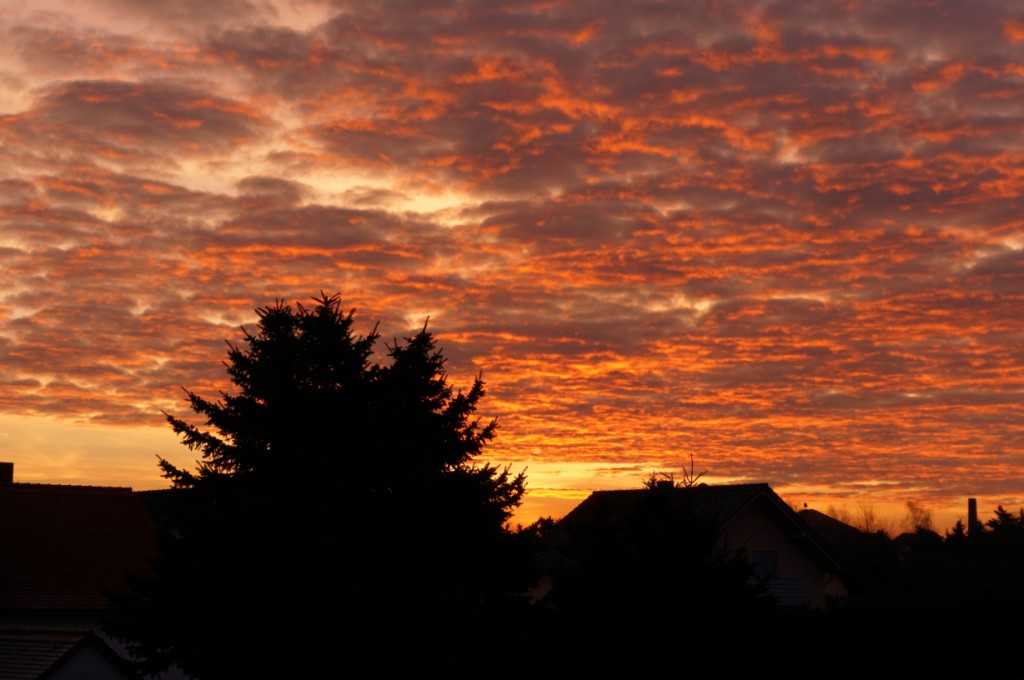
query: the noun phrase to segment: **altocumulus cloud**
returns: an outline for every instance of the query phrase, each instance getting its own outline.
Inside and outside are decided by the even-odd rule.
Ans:
[[[379,318],[386,336],[404,334],[430,319],[460,380],[484,369],[491,409],[503,422],[495,457],[585,462],[640,474],[654,460],[670,468],[691,452],[722,477],[768,480],[777,485],[953,503],[968,492],[1021,503],[1024,432],[1021,309],[1024,233],[1021,177],[1024,26],[1004,2],[817,4],[794,2],[620,3],[250,2],[143,5],[117,0],[80,5],[52,0],[43,9],[2,9],[5,42],[0,67],[0,376],[3,411],[140,425],[160,424],[160,410],[180,410],[178,385],[216,391],[223,339],[235,341],[255,306],[339,290],[369,330]]]

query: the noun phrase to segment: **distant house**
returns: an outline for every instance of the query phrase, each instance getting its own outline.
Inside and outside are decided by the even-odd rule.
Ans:
[[[36,675],[0,671],[0,677],[81,677],[121,679],[135,676],[112,660],[124,654],[117,643],[104,635],[100,625],[110,607],[107,592],[126,592],[129,573],[146,574],[157,551],[155,526],[131,488],[14,483],[12,463],[0,463],[0,656],[0,660],[8,669],[52,661],[53,668]],[[58,666],[67,669],[90,668],[89,674],[67,676],[56,673]]]
[[[686,504],[696,516],[709,519],[717,530],[717,550],[742,553],[752,563],[755,575],[763,580],[779,605],[787,606],[805,605],[811,608],[824,608],[830,598],[847,598],[850,587],[850,572],[843,561],[788,504],[766,484],[712,485],[703,484],[688,488],[660,488],[659,493],[670,493],[677,502]],[[586,533],[596,531],[617,532],[636,530],[642,502],[654,491],[649,489],[595,491],[556,524],[550,535],[549,548],[542,557],[551,566],[571,543]],[[542,583],[534,592],[534,597],[541,597],[550,584]]]

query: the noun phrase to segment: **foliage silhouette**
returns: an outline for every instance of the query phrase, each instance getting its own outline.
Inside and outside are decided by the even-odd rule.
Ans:
[[[593,512],[551,532],[551,553],[557,556],[549,570],[553,585],[543,601],[553,633],[543,664],[556,675],[617,672],[642,673],[663,671],[665,659],[650,650],[675,649],[682,645],[702,656],[723,651],[737,639],[758,640],[771,622],[775,605],[764,584],[754,577],[753,567],[740,550],[721,550],[717,547],[721,526],[716,509],[695,505],[687,489],[653,476],[635,505],[593,504]]]
[[[361,337],[353,333],[353,312],[342,313],[338,296],[322,295],[311,308],[281,303],[258,309],[258,332],[244,335],[245,347],[229,346],[226,368],[236,390],[216,402],[187,391],[191,409],[205,419],[205,429],[168,414],[167,419],[186,446],[203,454],[194,472],[160,459],[163,475],[172,481],[175,500],[161,523],[161,553],[154,578],[136,583],[136,596],[119,602],[122,616],[110,626],[143,661],[148,673],[174,664],[199,678],[335,676],[342,658],[348,677],[389,676],[405,662],[420,669],[435,667],[457,675],[487,649],[485,636],[497,634],[520,614],[529,577],[529,547],[505,526],[524,493],[525,475],[474,462],[495,434],[496,422],[482,423],[473,415],[485,391],[479,375],[467,393],[455,392],[446,380],[445,361],[426,325],[414,336],[387,346],[388,364],[372,360],[378,330]]]
[[[994,518],[970,531],[961,520],[944,537],[922,526],[891,539],[885,532],[863,533],[846,546],[855,558],[856,575],[865,588],[841,607],[831,608],[822,614],[795,618],[785,630],[787,639],[809,651],[824,664],[842,658],[844,675],[876,674],[881,667],[889,676],[902,673],[948,675],[951,669],[961,669],[973,677],[1011,677],[1019,667],[1018,632],[1014,627],[989,624],[1017,616],[1024,605],[1024,532],[1014,526],[1024,526],[1024,512],[1015,515],[999,507]]]
[[[643,480],[643,485],[645,489],[653,489],[663,486],[679,488],[690,488],[696,486],[701,478],[707,474],[707,470],[695,473],[693,455],[690,453],[690,466],[688,470],[684,465],[682,471],[682,480],[677,482],[674,475],[675,474],[658,471],[653,472]]]

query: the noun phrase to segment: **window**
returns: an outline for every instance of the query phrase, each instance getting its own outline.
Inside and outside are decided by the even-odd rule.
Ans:
[[[768,580],[775,578],[777,576],[778,564],[778,551],[752,550],[752,560],[754,567],[754,573],[759,579]]]

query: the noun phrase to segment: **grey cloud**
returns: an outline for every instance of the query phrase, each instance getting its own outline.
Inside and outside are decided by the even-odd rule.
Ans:
[[[939,0],[935,2],[907,2],[893,6],[883,3],[865,7],[858,20],[874,36],[889,36],[892,43],[903,46],[903,50],[919,59],[970,58],[993,51],[1006,50],[1001,45],[1002,21],[1013,17],[1010,6],[998,0],[986,0],[968,4],[952,0]]]
[[[35,186],[32,182],[22,179],[5,179],[0,182],[0,206],[12,206],[23,205],[33,198],[37,195],[37,190]]]
[[[165,82],[134,83],[121,81],[79,81],[56,85],[43,94],[32,111],[25,115],[16,127],[29,138],[39,132],[51,138],[52,144],[110,156],[130,163],[132,159],[154,162],[159,157],[166,161],[165,153],[173,149],[174,157],[205,156],[232,153],[238,145],[252,140],[267,127],[267,122],[253,110],[238,103],[206,92]]]
[[[278,14],[272,3],[261,0],[219,0],[212,2],[205,0],[177,0],[165,3],[140,3],[133,0],[99,0],[99,4],[123,16],[148,20],[155,27],[166,28],[170,27],[191,33],[199,26],[223,26],[224,24],[247,23],[276,18]]]
[[[257,216],[249,216],[222,224],[216,233],[211,235],[211,240],[239,245],[250,243],[281,246],[288,245],[329,248],[360,244],[383,243],[398,226],[398,221],[387,213],[375,211],[362,211],[330,206],[311,205],[294,209],[268,211]]]
[[[310,193],[308,188],[299,183],[275,177],[259,176],[250,176],[239,180],[237,184],[244,208],[250,210],[266,210],[276,208],[289,208],[297,206]]]
[[[93,30],[77,29],[58,23],[49,25],[18,23],[13,23],[4,31],[6,39],[16,48],[21,59],[36,71],[45,71],[57,74],[67,74],[70,68],[76,72],[100,71],[113,65],[132,62],[136,69],[147,61],[146,57],[154,57],[147,47],[131,37]],[[172,54],[164,53],[160,57],[169,58]]]
[[[357,186],[343,192],[341,196],[343,202],[347,205],[351,205],[359,208],[374,207],[386,207],[406,202],[412,198],[408,195],[395,190],[373,187]]]

